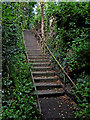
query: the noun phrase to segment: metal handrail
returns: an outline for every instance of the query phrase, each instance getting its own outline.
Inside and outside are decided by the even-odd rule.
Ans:
[[[43,43],[48,50],[51,55],[54,59],[58,65],[62,70],[64,73],[68,78],[75,87],[76,89],[77,87],[75,83],[74,83],[68,74],[67,74],[62,66],[53,54],[47,45],[45,40],[42,39],[42,38],[35,29],[34,29],[36,33],[40,38],[41,41],[43,41]]]

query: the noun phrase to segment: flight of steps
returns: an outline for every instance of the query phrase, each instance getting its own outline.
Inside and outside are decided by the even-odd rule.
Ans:
[[[64,93],[64,91],[62,87],[63,86],[61,82],[55,74],[55,71],[53,71],[50,65],[50,62],[47,56],[42,54],[44,53],[40,51],[42,50],[40,49],[35,49],[35,46],[33,46],[32,49],[27,50],[29,61],[31,64],[32,68],[31,70],[33,77],[35,83],[34,84],[36,87],[38,96],[40,97],[44,96],[63,95]]]
[[[32,66],[31,71],[32,78],[34,82],[36,92],[35,93],[38,99],[37,99],[40,111],[41,115],[41,116],[40,120],[59,120],[65,118],[74,118],[74,115],[72,113],[73,109],[71,109],[72,105],[68,106],[70,102],[68,103],[64,102],[68,100],[69,100],[64,93],[65,93],[63,87],[62,83],[61,82],[58,78],[56,74],[55,76],[55,70],[54,72],[50,64],[49,58],[45,55],[44,56],[40,46],[38,45],[36,40],[35,38],[29,30],[25,30],[24,32],[24,36],[26,51],[27,51],[28,59],[31,65]]]

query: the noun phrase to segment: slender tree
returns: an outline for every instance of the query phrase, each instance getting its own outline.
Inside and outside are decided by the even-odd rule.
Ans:
[[[42,2],[40,3],[41,9],[41,30],[43,40],[44,38],[44,23],[43,18],[44,20],[44,13],[43,15],[44,10],[43,5],[44,7],[44,3]]]

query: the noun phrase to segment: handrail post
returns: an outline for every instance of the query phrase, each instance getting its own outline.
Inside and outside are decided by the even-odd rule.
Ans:
[[[44,46],[44,56],[45,54],[45,44]]]
[[[66,86],[65,75],[64,73],[64,88]]]
[[[46,51],[44,41],[45,43],[46,37],[43,41],[44,47],[44,56],[45,54]]]

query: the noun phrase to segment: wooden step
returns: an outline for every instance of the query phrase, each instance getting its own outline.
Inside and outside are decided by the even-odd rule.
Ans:
[[[33,53],[28,53],[28,56],[33,57],[31,56],[42,57],[46,57],[42,54],[44,53],[37,53],[39,54]]]
[[[35,63],[40,62],[49,62],[49,60],[47,59],[30,59],[29,62],[37,62]]]
[[[62,87],[61,84],[56,81],[57,82],[45,82],[35,83],[34,86],[36,86],[37,90],[41,90],[50,89],[58,88]]]
[[[46,57],[41,57],[40,55],[40,58],[35,56],[30,57],[32,58],[29,57],[29,60],[37,61],[41,60],[39,61],[44,61],[42,60],[46,61],[44,60],[48,61],[50,60]]]
[[[31,59],[48,59],[48,57],[44,55],[43,56],[39,55],[35,56],[36,55],[28,55],[28,58]]]
[[[26,51],[41,51],[41,49],[32,49],[28,48],[30,49],[26,49]]]
[[[30,49],[26,50],[28,53],[37,53],[35,54],[40,53],[38,54],[42,53],[44,53],[39,49]]]
[[[37,48],[37,44],[36,41],[32,44],[34,45],[32,45],[28,43],[26,43],[26,44],[28,48],[27,49],[29,48],[30,50],[31,48],[36,49]],[[38,45],[38,47],[39,47],[39,46]]]
[[[39,95],[37,96],[53,96],[58,95],[56,96],[64,95],[65,91],[64,92],[63,88],[55,88],[53,89],[52,89],[48,90],[50,89],[46,90],[39,90],[35,91],[38,93],[35,93]]]
[[[39,62],[41,63],[37,62],[39,63],[32,63],[30,64],[34,67],[35,66],[39,67],[37,66],[49,66],[50,64],[50,62]]]
[[[43,55],[43,52],[39,51],[27,51],[27,54],[30,55],[36,55],[34,56],[39,55]]]
[[[55,72],[53,71],[32,71],[33,76],[39,77],[42,76],[54,76],[55,74]]]
[[[42,55],[43,57],[43,52],[37,52],[39,51],[34,52],[30,51],[27,51],[28,56],[29,55],[33,55],[37,56],[38,55]]]
[[[36,82],[52,82],[57,81],[58,77],[57,79],[57,76],[49,76],[48,78],[48,76],[36,77],[35,75],[34,80]]]
[[[25,48],[26,46],[26,51],[30,49],[41,49],[41,48],[37,46],[38,47],[31,46],[31,47],[26,45]]]
[[[34,67],[33,66],[32,71],[47,71],[53,69],[49,66],[43,67],[44,66],[40,67]]]

